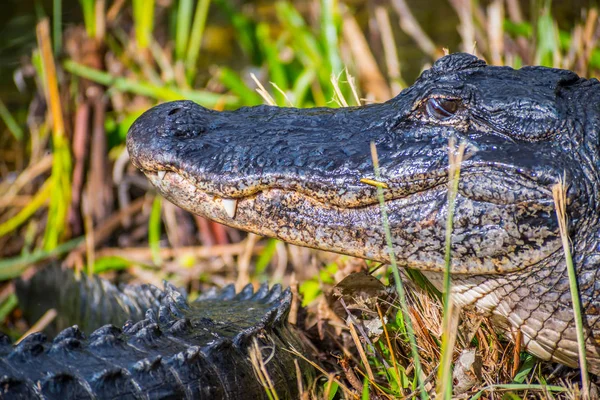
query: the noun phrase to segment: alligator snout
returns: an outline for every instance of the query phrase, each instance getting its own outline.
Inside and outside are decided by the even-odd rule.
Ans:
[[[194,138],[206,131],[211,118],[211,114],[216,113],[191,101],[184,100],[170,102],[159,105],[145,112],[136,122],[132,127],[132,135],[143,135],[144,133],[149,136],[153,135],[152,129],[147,129],[153,127],[157,131],[153,134],[163,137],[168,138],[174,137],[179,138]],[[141,129],[136,128],[139,125]]]
[[[127,139],[127,145],[133,164],[145,171],[158,171],[163,170],[164,166],[173,164],[173,160],[176,156],[179,148],[186,146],[186,141],[197,138],[207,131],[214,111],[207,109],[191,101],[175,101],[159,105],[145,112],[134,122],[129,131]]]

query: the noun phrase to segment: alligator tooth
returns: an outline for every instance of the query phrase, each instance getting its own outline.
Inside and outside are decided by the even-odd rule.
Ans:
[[[163,170],[159,171],[157,173],[160,180],[164,180],[163,179],[165,176],[167,171]]]
[[[222,204],[224,209],[229,217],[233,219],[235,216],[237,208],[237,204],[238,200],[236,199],[222,199]]]

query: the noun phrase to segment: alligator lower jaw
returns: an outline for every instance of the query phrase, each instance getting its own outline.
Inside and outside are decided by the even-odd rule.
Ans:
[[[333,205],[299,192],[286,189],[272,188],[235,199],[216,196],[199,189],[194,182],[184,175],[173,171],[161,172],[143,171],[149,180],[166,199],[192,213],[229,226],[268,237],[276,238],[291,244],[318,249],[386,263],[390,261],[381,220],[381,211],[377,202],[369,205],[355,208]],[[439,270],[439,260],[435,259],[426,260],[422,259],[415,265],[412,260],[403,260],[402,264],[409,268],[417,268],[421,270]],[[424,224],[430,224],[437,214],[437,208],[429,206],[430,218],[423,212]],[[414,201],[412,195],[398,199],[389,200],[387,204],[408,203]],[[443,192],[446,187],[438,187],[432,190]]]
[[[366,246],[364,242],[355,241],[355,245],[348,244],[346,234],[341,232],[343,225],[347,225],[350,214],[362,214],[380,223],[379,207],[377,203],[357,209],[340,207],[322,202],[304,194],[289,190],[275,188],[259,191],[253,194],[238,198],[224,198],[207,193],[200,189],[190,180],[181,174],[171,171],[143,171],[149,180],[165,198],[182,208],[196,214],[229,226],[261,235],[280,239],[288,243],[330,251],[383,262],[387,261],[386,251],[380,251],[381,246]],[[338,239],[331,240],[329,245],[325,245],[319,226],[312,218],[322,218],[323,225],[330,231],[338,227],[340,231]],[[365,250],[368,247],[376,250]],[[307,222],[310,217],[312,223]]]

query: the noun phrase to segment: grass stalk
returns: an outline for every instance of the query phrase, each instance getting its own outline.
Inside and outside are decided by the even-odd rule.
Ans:
[[[0,279],[2,281],[18,277],[28,268],[32,266],[36,263],[52,257],[56,257],[66,253],[80,246],[84,241],[84,237],[79,237],[61,244],[51,250],[37,250],[28,254],[16,257],[0,260]]]
[[[71,167],[72,163],[69,144],[65,132],[62,107],[58,85],[58,79],[50,42],[50,31],[48,19],[44,19],[38,23],[36,31],[40,51],[44,85],[46,99],[50,109],[52,121],[53,161],[51,177],[53,189],[51,193],[46,228],[44,236],[44,247],[47,251],[57,246],[67,227],[67,214],[71,196]]]
[[[334,99],[338,104],[341,107],[349,107],[349,105],[339,85],[339,81],[341,73],[341,71],[339,75],[334,73],[331,74],[331,79],[330,77],[331,84],[334,89],[334,93],[335,95]]]
[[[276,104],[275,100],[273,98],[270,94],[265,88],[257,77],[252,73],[250,75],[252,80],[256,83],[257,86],[256,91],[263,99],[268,105],[270,105],[275,106]]]
[[[266,363],[262,356],[262,352],[260,347],[256,338],[254,338],[251,346],[249,350],[249,354],[252,366],[257,378],[261,384],[264,388],[266,393],[269,400],[279,400],[279,397],[276,391],[272,380],[270,376],[266,367]]]
[[[395,378],[398,383],[398,386],[400,386],[399,382],[400,380],[400,372],[398,364],[395,356],[395,352],[391,342],[385,320],[379,304],[380,303],[376,303],[377,312],[382,324],[383,331],[387,346],[389,350],[391,362],[394,369],[395,374]]]
[[[532,390],[544,392],[555,392],[559,393],[566,392],[567,388],[561,386],[549,385],[523,384],[499,384],[497,385],[490,385],[483,388],[473,396],[470,400],[477,400],[482,397],[484,393],[488,392],[493,393],[497,391],[501,392],[508,391],[532,391]]]
[[[190,29],[193,6],[192,0],[179,0],[179,5],[177,11],[175,41],[175,56],[177,61],[184,61],[186,54],[186,50],[188,47],[188,40],[190,36]]]
[[[162,198],[156,195],[153,202],[149,218],[148,237],[148,243],[151,250],[152,258],[155,265],[162,265],[162,258],[160,254],[160,246],[161,224],[161,220]]]
[[[0,117],[7,127],[9,131],[17,141],[22,141],[24,137],[23,131],[19,125],[13,117],[10,112],[0,98]]]
[[[34,214],[47,202],[51,195],[53,186],[49,178],[37,192],[26,206],[13,217],[0,224],[0,237],[2,237],[16,229],[24,223]]]
[[[407,86],[403,80],[401,74],[401,65],[399,56],[397,51],[398,47],[395,39],[387,8],[383,5],[379,5],[375,7],[375,16],[381,35],[381,40],[383,48],[387,70],[387,74],[390,81],[390,86],[393,94],[399,93],[402,88]]]
[[[62,47],[62,0],[53,0],[53,32],[52,36],[53,40],[53,53],[55,57],[57,57]]]
[[[16,308],[18,304],[18,300],[15,294],[13,293],[12,292],[0,306],[0,322],[5,320],[8,315]]]
[[[291,344],[289,349],[282,349],[288,352],[301,359],[310,365],[322,374],[329,377],[327,385],[329,386],[331,382],[337,384],[344,392],[347,398],[355,398],[355,397],[349,387],[348,387],[337,378],[335,374],[332,374],[324,369],[322,366],[309,359],[304,355],[296,350]],[[327,386],[326,387],[325,393],[328,393]],[[325,396],[326,398],[329,396]]]
[[[582,313],[582,309],[578,287],[577,274],[572,258],[570,241],[567,228],[566,201],[566,185],[564,179],[559,179],[559,182],[552,187],[553,195],[565,259],[568,275],[577,337],[579,358],[579,365],[581,373],[582,385],[582,399],[590,399],[590,384],[586,356],[586,348]]]
[[[372,370],[370,365],[368,359],[354,325],[352,318],[350,313],[346,322],[350,332],[353,340],[359,353],[361,359],[365,367],[368,376],[370,380],[374,381],[375,377]]]
[[[145,49],[149,46],[151,39],[153,27],[155,0],[133,0],[133,17],[135,28],[135,35],[138,48]]]
[[[218,104],[222,104],[229,107],[235,106],[239,104],[239,98],[229,95],[223,95],[207,91],[199,90],[190,90],[167,86],[158,86],[147,82],[118,77],[115,77],[108,73],[103,71],[85,66],[71,60],[66,60],[63,66],[68,72],[81,77],[109,87],[113,90],[141,95],[160,100],[168,101],[185,99],[194,101],[208,107],[213,107]]]
[[[336,20],[338,16],[336,12],[337,8],[337,0],[321,0],[322,24],[324,42],[329,65],[330,71],[336,74],[341,73],[343,67],[339,52],[339,48],[337,26]]]
[[[31,334],[35,332],[40,332],[44,330],[56,317],[57,313],[56,309],[52,308],[44,313],[37,322],[35,322],[16,342],[15,340],[15,345],[17,345],[24,339]]]
[[[95,19],[95,27],[94,32],[95,36],[94,37],[98,42],[102,42],[104,40],[106,32],[106,0],[95,0],[94,5],[95,11],[94,15]]]
[[[422,51],[427,54],[432,58],[436,58],[439,54],[437,47],[422,28],[414,16],[405,0],[392,0],[391,4],[400,18],[399,24],[403,31],[412,38]]]
[[[93,214],[91,208],[90,199],[85,196],[84,195],[82,203],[83,216],[82,216],[85,235],[86,268],[86,273],[88,277],[92,277],[94,272],[96,260],[95,253],[95,239],[93,221],[92,216]]]
[[[377,185],[377,194],[380,204],[383,225],[385,233],[385,237],[396,288],[400,302],[400,307],[403,317],[411,349],[416,379],[418,383],[420,398],[424,400],[428,399],[428,396],[424,389],[424,384],[422,380],[422,370],[418,348],[407,302],[404,286],[401,278],[394,251],[389,223],[384,196],[383,187]],[[375,143],[371,141],[371,154],[373,162],[375,179],[377,181],[381,181],[381,177],[377,152]]]
[[[84,23],[86,30],[87,35],[92,38],[95,37],[96,25],[95,27],[96,22],[95,13],[95,0],[80,0],[82,10],[84,19]]]
[[[453,221],[459,182],[460,172],[460,166],[463,158],[465,147],[464,141],[456,149],[456,139],[452,135],[449,140],[448,156],[449,160],[448,203],[445,233],[445,264],[443,282],[443,320],[442,324],[443,330],[442,339],[440,367],[438,370],[438,384],[437,393],[441,398],[448,399],[452,398],[452,368],[451,366],[454,344],[456,337],[456,331],[452,328],[454,324],[452,320],[457,318],[454,310],[454,306],[451,294],[452,237]]]
[[[196,66],[201,47],[203,35],[209,8],[211,1],[209,0],[198,0],[192,26],[186,57],[186,72],[188,83],[191,83],[196,73]]]
[[[50,44],[50,35],[48,19],[44,19],[37,24],[36,34],[37,32],[38,47],[40,51],[44,78],[44,88],[47,101],[49,105],[53,123],[53,130],[55,135],[60,136],[64,136],[64,123],[60,101],[56,68]]]

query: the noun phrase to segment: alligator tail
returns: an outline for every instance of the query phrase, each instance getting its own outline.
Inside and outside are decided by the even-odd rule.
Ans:
[[[291,292],[276,285],[269,289],[265,284],[255,291],[250,284],[237,294],[232,286],[209,293],[190,303],[185,293],[166,283],[163,291],[150,285],[130,286],[120,289],[101,279],[83,277],[75,283],[69,272],[52,268],[35,275],[29,283],[19,282],[17,293],[25,312],[33,308],[39,309],[37,291],[47,289],[46,285],[61,283],[63,299],[55,299],[54,305],[81,296],[70,317],[88,324],[116,314],[129,320],[120,328],[107,324],[86,335],[77,325],[64,329],[52,341],[43,333],[33,333],[13,347],[7,336],[0,337],[0,398],[133,398],[170,398],[215,399],[267,398],[265,389],[256,378],[248,353],[252,343],[256,342],[262,350],[268,373],[279,398],[296,399],[299,395],[294,355],[285,350],[292,346],[302,352],[305,346],[298,338],[295,328],[286,322],[291,303]],[[305,387],[314,379],[314,368],[299,359]],[[104,312],[93,314],[93,307],[109,307]],[[40,279],[47,283],[37,285]]]

